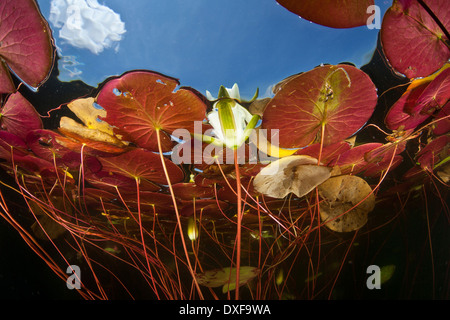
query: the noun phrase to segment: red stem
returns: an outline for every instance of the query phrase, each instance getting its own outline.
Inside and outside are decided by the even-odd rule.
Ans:
[[[159,130],[156,130],[159,153],[164,172],[167,180],[168,185],[173,202],[177,220],[177,224],[179,229],[182,244],[186,258],[189,271],[192,277],[200,298],[203,300],[203,296],[195,275],[194,271],[191,264],[186,246],[183,232],[181,222],[180,215],[178,211],[178,207],[176,201],[176,200],[167,169],[165,163],[160,138],[160,134]]]
[[[236,240],[237,245],[236,262],[236,278],[235,299],[238,300],[239,298],[239,281],[240,269],[241,247],[241,226],[242,214],[241,209],[242,211],[241,204],[241,185],[239,167],[237,156],[237,152],[238,151],[234,150],[234,158],[236,175],[237,193],[237,242]]]

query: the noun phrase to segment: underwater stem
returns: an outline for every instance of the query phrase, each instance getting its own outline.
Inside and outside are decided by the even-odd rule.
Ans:
[[[154,278],[152,272],[146,248],[146,246],[144,238],[144,234],[143,230],[142,221],[140,201],[140,195],[139,182],[138,178],[135,178],[136,184],[137,195],[138,213],[138,217],[140,232],[143,249],[143,251],[146,261],[149,274],[152,281],[153,289],[154,292],[159,301],[160,298],[156,287],[156,286]]]
[[[241,247],[241,224],[242,216],[241,209],[242,211],[241,204],[241,187],[239,167],[237,156],[237,150],[234,150],[234,159],[236,175],[237,207],[237,238],[236,243],[237,247],[236,260],[236,278],[235,299],[238,300],[239,298],[239,279],[240,269]]]
[[[431,231],[429,218],[429,214],[427,197],[426,190],[424,186],[422,186],[422,190],[424,195],[424,203],[426,216],[427,228],[429,246],[430,250],[431,266],[432,273],[431,271],[432,279],[432,297],[434,300],[435,296],[435,270],[433,254],[433,248],[432,244]]]
[[[201,299],[203,300],[203,296],[201,290],[199,286],[194,272],[190,261],[189,256],[187,249],[181,224],[180,216],[177,205],[176,200],[173,189],[171,184],[169,175],[165,164],[165,160],[163,155],[161,143],[159,130],[156,130],[157,136],[158,148],[161,161],[168,185],[173,202],[177,220],[177,224],[179,229],[181,239],[188,266],[189,272],[190,272],[198,293]]]

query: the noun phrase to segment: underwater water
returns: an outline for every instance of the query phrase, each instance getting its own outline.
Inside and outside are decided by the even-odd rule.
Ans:
[[[51,74],[36,92],[21,86],[20,92],[36,109],[42,117],[43,127],[53,130],[60,128],[64,117],[73,117],[75,111],[66,107],[69,102],[82,98],[95,96],[100,107],[107,109],[136,88],[149,77],[157,83],[176,87],[175,93],[186,94],[188,102],[181,109],[202,109],[208,93],[217,98],[220,85],[230,89],[237,82],[241,98],[234,99],[252,111],[251,104],[247,102],[259,88],[258,99],[273,98],[271,107],[284,102],[280,83],[291,76],[332,67],[324,81],[329,85],[323,99],[338,99],[340,92],[360,85],[361,98],[352,92],[355,105],[373,104],[373,113],[355,127],[358,144],[387,143],[387,134],[374,126],[359,129],[368,122],[385,129],[385,118],[391,106],[402,96],[411,80],[393,70],[383,55],[379,29],[366,26],[338,29],[315,24],[292,13],[273,0],[227,1],[136,0],[131,3],[117,0],[97,1],[37,0],[39,8],[51,28],[57,54]],[[67,225],[73,237],[55,237],[54,242],[42,241],[42,249],[64,267],[69,263],[82,266],[82,280],[88,289],[84,297],[68,287],[25,243],[17,232],[1,218],[0,288],[2,298],[61,299],[99,298],[119,299],[198,298],[201,291],[207,299],[226,299],[234,296],[233,289],[222,291],[223,279],[214,274],[210,280],[207,270],[232,273],[227,268],[234,264],[236,238],[236,196],[228,192],[224,183],[220,181],[223,193],[214,194],[215,188],[203,181],[201,192],[180,187],[179,202],[186,232],[191,214],[206,214],[198,242],[198,230],[180,239],[176,220],[166,212],[174,211],[162,167],[146,153],[161,154],[156,142],[143,141],[121,128],[132,139],[131,147],[140,146],[131,160],[113,156],[117,163],[107,158],[124,146],[115,140],[110,149],[88,144],[89,152],[114,174],[120,174],[114,168],[125,167],[152,202],[129,191],[129,181],[117,180],[127,191],[108,199],[114,191],[107,177],[85,176],[93,188],[86,208],[92,216],[81,214],[70,207],[81,187],[76,178],[86,173],[75,170],[65,176],[67,185],[60,181],[44,191],[64,199],[61,203],[46,197],[58,216],[68,213]],[[318,192],[267,198],[263,207],[275,213],[270,218],[250,205],[244,209],[241,262],[245,284],[239,288],[242,299],[449,299],[449,280],[448,185],[432,179],[398,196],[390,192],[416,164],[415,153],[426,145],[426,138],[415,140],[412,134],[402,162],[394,163],[395,150],[389,165],[395,168],[385,181],[383,174],[361,175],[379,195],[366,224],[355,232],[335,232],[320,225]],[[194,182],[187,173],[202,176],[206,180],[221,176],[218,168],[182,164],[183,179],[169,161],[169,174],[178,184]],[[19,223],[28,227],[34,223],[22,196],[2,186],[2,192]],[[369,288],[370,266],[382,266],[381,289]],[[116,114],[133,112],[118,108],[104,117],[118,128],[127,121],[114,118]],[[270,119],[277,120],[283,110],[262,115],[263,126],[271,127]],[[285,148],[295,148],[292,137],[308,133],[299,129],[284,134],[289,137]],[[217,219],[218,210],[210,199],[217,199],[227,206],[223,217]],[[376,1],[381,19],[393,1]],[[31,178],[22,184],[40,196],[41,188]],[[247,178],[257,175],[250,169],[241,176],[249,192],[255,192]],[[39,140],[36,151],[50,147],[58,139]],[[134,166],[140,164],[145,155],[150,167],[162,176]],[[227,163],[225,175],[234,183],[238,178],[232,167]],[[202,287],[197,293],[191,267],[186,261],[191,261]],[[15,185],[6,166],[1,179],[7,185]],[[170,115],[182,124],[197,114]],[[139,180],[150,180],[155,174],[160,190],[154,190],[153,179],[148,186]],[[200,192],[201,202],[189,201],[191,193]],[[322,79],[311,76],[306,82],[319,84]],[[353,125],[348,111],[346,125],[337,132]],[[135,225],[128,215],[144,219]],[[373,83],[374,91],[362,86],[367,82]],[[444,156],[435,161],[443,166],[447,161]],[[319,158],[330,156],[320,147]],[[65,131],[72,140],[79,137]],[[141,246],[145,235],[148,246]],[[52,109],[52,117],[43,116]],[[184,91],[179,85],[194,89]],[[208,102],[208,111],[215,104]]]

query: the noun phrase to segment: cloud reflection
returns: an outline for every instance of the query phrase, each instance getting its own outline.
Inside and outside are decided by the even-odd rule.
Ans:
[[[71,78],[79,77],[82,73],[83,72],[76,67],[83,64],[77,61],[75,56],[61,56],[61,60],[59,62],[59,66],[63,68],[64,69],[59,71],[61,72],[61,71],[65,74],[66,74]]]
[[[60,28],[59,33],[59,38],[68,42],[71,46],[90,50],[93,54],[98,54],[114,45],[117,51],[119,42],[126,31],[125,24],[121,21],[120,16],[107,6],[101,5],[95,0],[52,0],[51,3],[49,20],[56,28]]]

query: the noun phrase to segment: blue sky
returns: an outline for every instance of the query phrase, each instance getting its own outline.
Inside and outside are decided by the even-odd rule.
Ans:
[[[269,96],[270,87],[290,75],[309,70],[322,63],[352,62],[359,67],[369,61],[375,47],[378,30],[361,27],[349,29],[333,29],[311,23],[286,10],[274,0],[128,0],[98,0],[99,5],[110,8],[108,21],[113,21],[111,11],[117,13],[125,29],[120,41],[113,42],[111,47],[96,54],[85,48],[78,48],[58,36],[60,29],[51,24],[57,45],[61,50],[61,54],[79,65],[65,66],[80,73],[72,78],[60,64],[60,80],[65,81],[80,79],[91,85],[95,86],[109,76],[121,74],[126,71],[136,69],[149,69],[180,79],[181,85],[192,87],[204,94],[207,89],[215,96],[220,85],[229,87],[238,82],[242,98],[252,98],[256,88],[260,88],[260,97]],[[51,0],[38,0],[42,13],[49,20]],[[390,5],[392,1],[382,0],[374,2],[381,8],[382,15]],[[66,0],[52,0],[62,3]],[[84,2],[93,0],[76,0]]]

